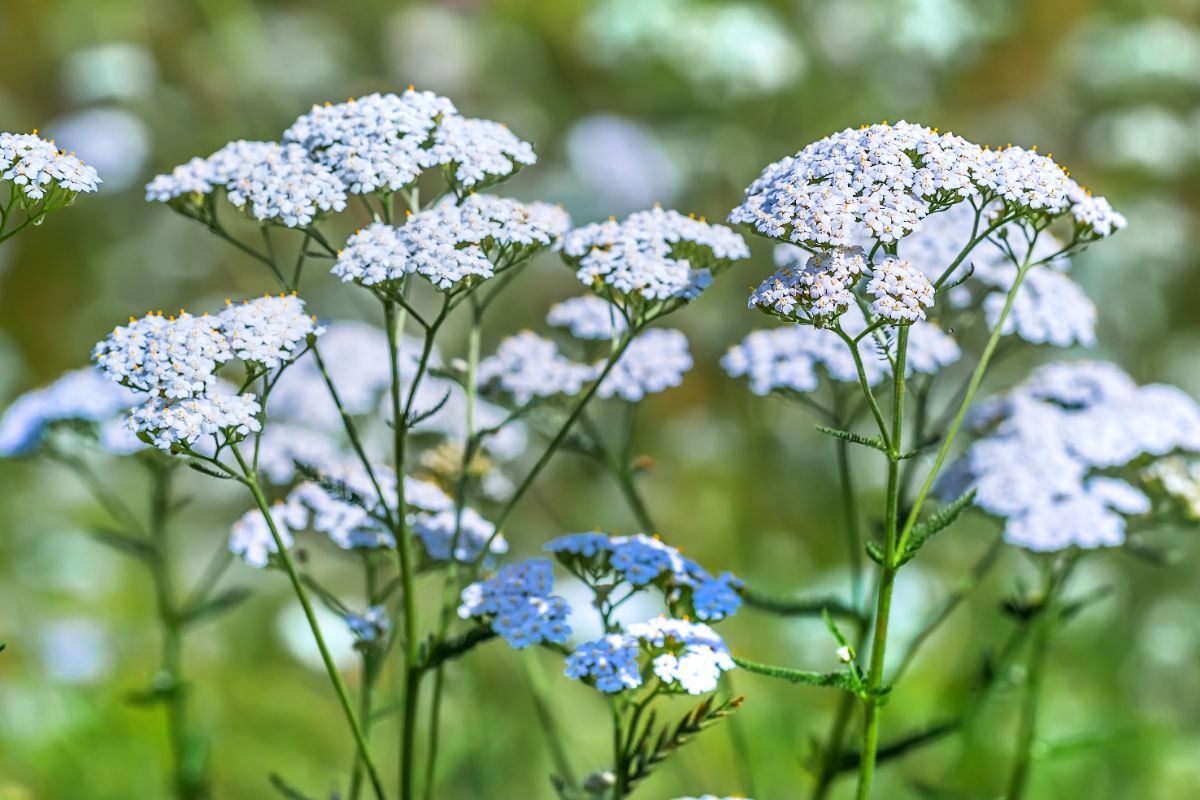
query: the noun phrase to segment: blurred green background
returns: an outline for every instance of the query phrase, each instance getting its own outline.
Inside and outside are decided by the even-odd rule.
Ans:
[[[212,0],[9,0],[0,5],[0,130],[40,129],[96,166],[107,181],[100,192],[0,248],[0,400],[86,362],[90,346],[118,321],[151,308],[201,307],[271,287],[262,270],[165,208],[144,203],[141,187],[152,175],[237,138],[273,139],[312,103],[415,85],[450,96],[466,114],[502,120],[537,147],[540,159],[503,191],[564,203],[579,223],[662,203],[721,220],[762,166],[842,126],[903,118],[952,130],[978,142],[1037,144],[1129,216],[1129,229],[1079,257],[1075,274],[1100,307],[1100,355],[1120,361],[1139,381],[1166,380],[1200,395],[1200,253],[1191,238],[1200,192],[1200,8],[1198,0],[774,0],[759,3],[694,0],[463,0],[427,3]],[[104,517],[70,475],[38,463],[0,463],[0,636],[10,647],[0,658],[0,799],[103,800],[166,797],[162,714],[126,703],[151,678],[158,648],[145,575],[82,533]],[[770,246],[755,241],[755,255],[668,324],[687,330],[697,364],[682,387],[653,397],[643,409],[636,447],[656,462],[644,486],[664,536],[713,569],[731,569],[773,593],[841,591],[844,555],[836,507],[832,447],[802,410],[752,395],[716,365],[723,350],[764,320],[744,307],[745,290],[770,270]],[[1080,585],[1110,584],[1114,594],[1071,626],[1053,649],[1033,798],[1187,798],[1200,796],[1200,639],[1197,541],[1185,530],[1166,540],[1184,557],[1166,569],[1115,552],[1088,560]],[[236,565],[226,581],[256,589],[252,601],[190,640],[188,656],[196,719],[213,737],[214,796],[220,800],[267,797],[269,770],[318,793],[346,771],[351,753],[324,677],[298,654],[285,581]],[[547,761],[516,656],[496,644],[451,674],[440,798],[550,798]],[[736,687],[749,698],[739,717],[752,747],[752,786],[736,768],[727,731],[714,728],[663,768],[637,795],[652,800],[684,794],[754,792],[762,800],[805,796],[807,781],[799,759],[810,735],[823,735],[832,704],[829,694],[737,674]],[[998,604],[1030,570],[1020,553],[1009,552],[976,597],[936,636],[884,717],[885,738],[917,727],[960,704],[983,654],[1011,629]],[[967,797],[998,796],[1015,734],[1016,696],[1001,692],[973,728],[881,773],[878,798],[911,797],[915,780],[956,787]],[[631,526],[610,484],[565,454],[511,527],[515,552],[526,554],[564,530]],[[995,531],[977,519],[944,539],[900,578],[898,641],[950,590]],[[788,622],[746,610],[722,630],[743,656],[818,669],[833,667],[833,648],[818,622]],[[578,772],[605,763],[607,710],[597,693],[557,677],[558,665],[545,660]],[[490,331],[484,349],[523,326],[538,327],[550,302],[578,293],[570,272],[548,258],[524,276]],[[186,549],[198,562],[246,507],[241,497],[189,475],[196,501],[184,515]],[[307,292],[322,317],[352,315],[363,306],[328,279]],[[998,386],[1058,353],[1032,350],[992,378]],[[391,725],[382,725],[377,751],[391,754]],[[111,473],[136,491],[136,471]],[[873,487],[878,477],[864,458],[861,477]]]

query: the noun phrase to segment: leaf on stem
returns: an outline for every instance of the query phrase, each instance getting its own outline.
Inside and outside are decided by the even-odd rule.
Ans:
[[[196,471],[209,477],[224,480],[231,479],[231,476],[219,472],[215,470],[211,469],[196,461],[188,461],[187,466]]]
[[[884,453],[888,452],[886,444],[878,437],[874,436],[868,437],[849,431],[818,424],[815,427],[818,431],[842,440],[872,448]]]
[[[252,596],[252,591],[244,587],[233,587],[220,593],[208,600],[185,610],[181,613],[180,622],[186,626],[196,624],[214,618],[235,608]]]
[[[821,673],[753,662],[734,655],[733,660],[739,667],[753,673],[788,681],[794,683],[826,688],[833,688],[857,693],[860,687],[853,674],[848,671],[841,671]]]
[[[314,800],[311,798],[289,784],[280,776],[276,773],[271,773],[268,778],[271,786],[282,796],[288,800]]]
[[[97,528],[89,531],[89,535],[98,542],[120,552],[148,563],[155,563],[159,557],[158,551],[151,543],[122,532],[106,528]]]
[[[912,530],[910,537],[900,560],[900,564],[906,563],[913,558],[929,538],[952,525],[974,501],[976,490],[972,488],[948,504],[944,506],[924,521],[917,524]]]
[[[451,393],[448,389],[441,399],[429,409],[409,416],[406,422],[406,427],[410,429],[432,417],[442,410],[448,401]]]
[[[857,621],[861,621],[861,614],[849,605],[834,597],[794,598],[779,598],[768,596],[748,587],[743,590],[743,599],[749,607],[781,616],[819,616],[827,612],[834,617]]]
[[[496,638],[497,635],[491,627],[480,626],[472,629],[459,636],[436,642],[431,636],[423,649],[423,656],[421,660],[421,668],[427,670],[438,666],[446,661],[458,658],[465,654],[479,645]]]
[[[718,703],[716,697],[711,696],[687,713],[676,725],[664,727],[656,737],[654,733],[655,716],[652,712],[645,728],[631,749],[627,765],[625,797],[629,795],[637,783],[646,777],[669,756],[686,744],[696,735],[735,711],[744,701],[743,697],[732,698]]]

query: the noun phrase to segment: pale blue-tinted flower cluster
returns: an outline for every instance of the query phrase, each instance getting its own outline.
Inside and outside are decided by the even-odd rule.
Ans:
[[[1101,473],[1118,469],[1141,457],[1162,457],[1178,451],[1200,451],[1200,406],[1179,390],[1165,385],[1137,386],[1123,371],[1109,363],[1085,361],[1055,364],[1040,369],[1016,389],[973,410],[973,425],[984,432],[941,482],[945,495],[972,485],[976,490],[976,505],[1006,520],[1005,535],[1010,542],[1039,552],[1075,547],[1119,546],[1125,539],[1125,517],[1150,511],[1150,498],[1126,480]]]
[[[440,290],[451,290],[473,278],[480,280],[492,277],[496,271],[541,249],[554,246],[570,225],[569,217],[560,207],[540,202],[524,204],[514,200],[473,193],[460,203],[449,197],[431,208],[412,215],[399,227],[377,222],[352,236],[338,255],[332,271],[344,281],[370,286],[394,282],[410,274],[420,274]]]
[[[601,398],[618,397],[630,402],[637,402],[649,394],[654,394],[682,384],[683,376],[693,365],[686,336],[678,330],[652,328],[635,337],[596,390]]]
[[[84,368],[67,372],[48,386],[25,393],[12,403],[0,419],[0,457],[14,457],[28,454],[35,450],[55,423],[70,421],[100,424],[102,446],[108,451],[108,444],[118,444],[117,453],[126,451],[117,440],[104,432],[110,429],[108,423],[130,408],[139,399],[133,391],[109,381],[94,368]]]
[[[457,511],[450,509],[438,512],[416,515],[410,522],[413,533],[419,538],[428,557],[436,561],[448,561],[452,559],[462,562],[472,562],[479,558],[486,545],[489,555],[502,554],[507,551],[508,546],[504,536],[495,534],[495,526],[470,507]]]
[[[344,460],[345,455],[334,439],[325,433],[302,426],[283,422],[272,422],[265,426],[259,441],[258,456],[258,472],[270,483],[281,486],[287,486],[294,478],[297,464],[319,471],[332,469]]]
[[[322,332],[304,312],[303,302],[293,297],[266,297],[242,304],[230,304],[220,315],[196,317],[184,312],[174,318],[152,313],[118,328],[94,348],[93,357],[103,373],[114,382],[150,396],[131,412],[130,427],[149,436],[156,446],[167,451],[179,445],[191,446],[200,438],[222,434],[235,439],[261,429],[259,401],[253,396],[233,393],[218,386],[217,369],[237,356],[267,369],[277,369],[296,355],[299,344]]]
[[[370,606],[362,614],[352,613],[345,615],[345,621],[347,626],[359,642],[368,644],[382,641],[387,635],[391,628],[391,621],[385,608],[381,606]]]
[[[1014,225],[1002,227],[1007,245],[1003,248],[991,239],[972,251],[967,261],[947,277],[954,282],[966,281],[952,289],[949,300],[953,308],[971,306],[979,297],[990,328],[994,328],[1004,306],[1007,293],[1017,275],[1017,268],[1006,248],[1010,247],[1019,262],[1029,257],[1031,262],[1044,265],[1030,270],[1016,296],[1003,330],[1031,343],[1064,347],[1076,344],[1091,346],[1095,344],[1096,307],[1080,287],[1065,274],[1070,262],[1059,256],[1063,246],[1050,232],[1042,231],[1031,249]],[[958,204],[938,214],[920,230],[903,240],[900,246],[901,255],[936,281],[971,240],[975,213],[968,204]]]
[[[247,565],[258,569],[265,568],[269,563],[271,555],[279,553],[279,549],[266,518],[257,508],[246,513],[232,526],[229,536],[230,551],[243,559]],[[270,518],[285,548],[290,548],[294,541],[293,532],[302,529],[307,523],[307,513],[304,507],[297,502],[289,500],[270,507]]]
[[[776,272],[761,283],[750,295],[748,305],[785,318],[791,318],[799,309],[815,320],[830,320],[844,313],[854,302],[852,289],[868,266],[866,256],[862,248],[843,248],[809,256],[802,267],[799,262],[786,263]],[[794,248],[801,257],[805,254]]]
[[[585,340],[609,340],[625,331],[628,325],[620,310],[614,305],[595,295],[586,295],[565,300],[552,306],[546,317],[547,324],[555,327],[567,329],[574,338]]]
[[[735,613],[741,605],[741,583],[733,574],[725,573],[715,578],[695,562],[683,556],[679,550],[647,535],[615,536],[597,532],[563,535],[547,543],[544,548],[574,573],[592,577],[613,576],[635,587],[657,586],[662,590],[669,605],[684,614],[691,614],[705,621],[720,620]]]
[[[594,372],[591,367],[573,362],[559,352],[555,343],[530,331],[524,331],[502,341],[495,354],[482,360],[478,367],[478,379],[481,385],[495,384],[507,394],[511,395],[517,404],[525,404],[532,400],[577,394],[586,383],[592,379]]]
[[[499,568],[494,577],[471,584],[462,593],[458,614],[464,619],[490,620],[491,628],[514,648],[522,649],[532,644],[547,643],[564,644],[571,632],[567,620],[571,610],[562,597],[553,594],[553,564],[548,558],[537,558]]]
[[[166,202],[178,200],[194,204],[215,190],[223,190],[230,203],[260,221],[276,223],[291,227],[306,227],[324,214],[343,210],[347,204],[343,183],[329,170],[311,160],[300,145],[240,140],[232,142],[206,158],[196,158],[175,168],[171,173],[157,176],[146,187],[147,200]]]
[[[567,659],[566,675],[587,682],[604,692],[613,693],[640,687],[643,683],[641,657],[645,656],[654,674],[665,687],[676,688],[689,694],[704,694],[715,690],[722,672],[732,670],[735,666],[728,649],[721,637],[707,625],[663,617],[645,622],[631,624],[621,633],[609,634],[599,639],[579,645]]]
[[[821,373],[836,382],[856,383],[859,379],[855,362],[844,341],[834,331],[808,326],[794,325],[753,332],[731,348],[722,359],[721,364],[732,377],[746,377],[754,394],[764,395],[779,390],[807,393],[818,389]],[[959,360],[961,352],[954,339],[931,322],[917,321],[910,325],[906,364],[907,373],[934,374]],[[868,337],[859,342],[858,347],[868,385],[876,385],[890,374],[887,359],[873,339]],[[851,337],[862,331],[866,324],[858,306],[851,306],[838,320]]]
[[[85,164],[78,157],[60,151],[53,142],[37,137],[36,132],[32,134],[0,132],[0,179],[7,181],[26,199],[35,201],[43,199],[48,191],[60,190],[69,193],[90,193],[98,190],[100,179],[95,169]]]
[[[575,268],[578,279],[603,297],[624,305],[632,298],[654,301],[695,299],[711,282],[713,275],[733,262],[749,257],[749,250],[743,239],[729,228],[682,215],[678,212],[656,207],[650,210],[634,213],[621,222],[614,220],[587,225],[569,232],[563,242],[564,258]]]

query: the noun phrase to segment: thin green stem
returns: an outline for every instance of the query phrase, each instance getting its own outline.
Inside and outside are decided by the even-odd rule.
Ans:
[[[324,638],[308,593],[277,527],[257,476],[241,454],[236,444],[232,444],[231,449],[242,470],[241,480],[249,489],[274,541],[278,558],[288,576],[316,643],[324,665],[354,739],[378,800],[385,800],[386,795],[362,728],[356,714],[348,691]]]
[[[891,434],[888,440],[887,499],[884,534],[885,556],[879,583],[875,624],[864,701],[863,741],[857,793],[858,800],[866,800],[870,797],[878,745],[882,681],[894,584],[899,565],[896,555],[899,508],[900,457],[903,438],[903,419],[906,361],[909,327],[901,325],[897,337],[895,364],[893,376],[893,401]]]
[[[544,671],[536,653],[528,651],[520,654],[520,659],[551,758],[558,777],[564,785],[572,789],[578,785],[565,747],[565,743],[555,716],[553,705]]]
[[[384,304],[391,376],[391,399],[394,457],[394,465],[397,477],[398,501],[396,512],[396,544],[399,555],[403,594],[404,669],[402,697],[403,713],[400,744],[399,789],[401,800],[412,800],[416,728],[421,673],[415,587],[414,556],[407,528],[403,483],[408,409],[401,406],[401,393],[402,387],[398,351],[401,333],[397,326],[396,304],[389,302]],[[421,363],[426,363],[433,336],[432,332],[427,332],[425,352]],[[414,379],[406,407],[411,405],[420,377],[419,373]]]
[[[1006,800],[1022,800],[1026,793],[1033,760],[1033,747],[1036,736],[1039,703],[1043,669],[1050,640],[1048,620],[1044,619],[1038,621],[1026,663],[1025,680],[1023,690],[1017,744],[1017,756],[1009,780]]]
[[[1029,254],[1020,268],[1007,294],[1005,304],[970,379],[965,393],[951,424],[943,438],[933,464],[915,499],[909,512],[898,542],[898,551],[903,553],[917,521],[924,502],[927,498],[954,442],[998,344],[1002,336],[1005,323],[1010,313],[1017,294],[1029,269]],[[1033,244],[1029,243],[1029,253],[1033,252]]]

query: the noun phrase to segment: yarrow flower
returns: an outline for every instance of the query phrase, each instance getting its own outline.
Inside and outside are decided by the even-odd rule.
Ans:
[[[490,626],[514,648],[521,649],[537,643],[565,643],[571,631],[567,621],[570,611],[565,599],[551,593],[553,588],[552,562],[545,558],[537,558],[500,568],[494,577],[471,584],[462,593],[462,603],[457,612],[462,619],[490,620]]]
[[[183,311],[178,317],[162,317],[161,312],[138,319],[132,317],[128,326],[118,326],[109,337],[96,345],[92,356],[103,373],[113,381],[146,395],[130,415],[130,428],[146,435],[158,448],[171,451],[176,445],[191,446],[204,436],[223,434],[235,440],[261,429],[259,400],[218,387],[217,369],[236,356],[274,371],[296,356],[299,343],[322,333],[303,312],[303,302],[295,297],[268,297],[242,304],[231,304],[217,317],[195,317]]]
[[[452,558],[457,561],[470,563],[478,559],[486,545],[490,555],[501,554],[507,551],[508,545],[503,535],[495,535],[495,526],[472,509],[464,507],[460,512],[450,509],[428,514],[418,514],[409,522],[413,532],[420,540],[428,557],[436,561],[448,561]]]
[[[281,486],[289,484],[295,476],[297,464],[319,472],[334,468],[344,460],[343,451],[334,439],[322,432],[289,423],[274,423],[265,427],[259,441],[258,460],[258,472],[273,484]]]
[[[1015,335],[1028,342],[1064,347],[1076,344],[1091,346],[1095,344],[1096,307],[1080,287],[1065,274],[1070,262],[1061,255],[1064,247],[1049,231],[1041,231],[1031,250],[1014,225],[1010,224],[997,231],[1004,236],[1004,244],[991,238],[970,253],[969,264],[963,264],[946,278],[956,284],[949,294],[950,306],[961,309],[980,299],[990,328],[994,329],[1006,302],[1008,292],[1017,276],[1017,264],[1013,263],[1013,255],[1019,262],[1028,257],[1032,263],[1045,265],[1028,270],[1001,333]],[[958,204],[931,217],[921,230],[906,238],[900,246],[901,255],[936,282],[973,238],[975,227],[975,211],[967,204]]]
[[[736,613],[741,604],[741,581],[728,572],[715,578],[695,562],[685,557],[675,548],[654,537],[638,534],[631,536],[612,536],[601,533],[580,533],[562,536],[548,542],[544,548],[574,573],[595,576],[613,575],[634,587],[657,586],[662,590],[669,606],[675,611],[696,616],[703,620],[716,621]]]
[[[335,173],[353,194],[365,194],[377,191],[396,191],[413,183],[423,170],[439,163],[427,147],[430,137],[439,120],[457,113],[452,101],[429,92],[418,92],[411,88],[401,94],[372,94],[336,104],[314,105],[310,112],[300,117],[283,135],[284,142],[294,142],[306,148],[312,158]]]
[[[229,547],[232,553],[242,558],[248,566],[261,569],[269,565],[270,555],[280,552],[262,511],[255,509],[245,513],[231,528],[229,538]],[[294,541],[292,532],[303,528],[307,523],[307,513],[301,504],[289,501],[270,507],[270,518],[285,548],[290,548]]]
[[[260,221],[277,223],[290,227],[305,227],[324,214],[343,210],[347,204],[344,183],[325,167],[311,160],[306,150],[298,145],[239,140],[230,143],[207,158],[197,158],[177,167],[170,173],[157,176],[146,186],[146,199],[151,201],[176,202],[199,208],[201,197],[222,189],[230,203]]]
[[[1009,393],[977,407],[972,413],[972,425],[984,433],[941,480],[943,495],[972,485],[976,490],[975,504],[1006,520],[1005,535],[1010,542],[1039,552],[1071,547],[1119,546],[1125,540],[1125,516],[1149,512],[1150,500],[1139,488],[1119,477],[1103,474],[1144,457],[1163,457],[1179,451],[1200,451],[1200,406],[1177,389],[1162,385],[1139,387],[1114,364],[1087,361],[1048,365]]]
[[[799,309],[815,320],[830,320],[844,313],[854,302],[852,289],[867,267],[866,255],[860,248],[839,248],[811,255],[802,269],[798,264],[786,265],[764,281],[750,296],[747,306],[790,319]]]
[[[570,224],[568,216],[560,207],[538,202],[523,204],[518,201],[473,193],[460,203],[449,197],[432,208],[413,214],[399,228],[377,222],[352,236],[338,255],[332,271],[344,281],[373,286],[396,281],[410,274],[420,274],[441,290],[451,290],[471,280],[483,280],[542,249],[555,246]]]
[[[0,132],[0,179],[7,181],[26,199],[35,201],[43,200],[48,192],[53,196],[56,191],[64,193],[63,205],[76,194],[96,192],[101,181],[95,169],[71,154],[60,151],[54,143],[38,137],[36,129],[33,134]]]
[[[457,186],[467,189],[488,185],[511,175],[522,167],[536,163],[536,156],[532,146],[515,135],[503,124],[488,120],[467,118],[454,115],[444,118],[433,134],[433,142],[428,151],[436,163],[446,165]]]
[[[566,676],[587,682],[608,694],[641,687],[643,681],[640,658],[645,655],[654,675],[667,687],[675,687],[689,694],[704,694],[715,690],[722,672],[734,669],[735,665],[724,641],[707,625],[665,617],[627,626],[624,633],[612,634],[580,645],[567,659]]]
[[[359,643],[370,644],[382,641],[387,635],[391,628],[391,621],[385,608],[381,606],[371,606],[361,614],[351,613],[346,615],[344,619],[348,627]]]
[[[309,340],[324,331],[304,311],[304,304],[294,293],[290,296],[267,296],[235,305],[227,300],[227,308],[221,316],[222,331],[227,338],[234,355],[241,360],[253,363],[266,370],[275,370],[283,363],[294,359]]]
[[[609,340],[625,331],[628,326],[620,310],[612,304],[594,295],[586,295],[565,300],[552,306],[546,318],[547,323],[553,327],[566,328],[576,338],[586,340]]]
[[[925,309],[933,306],[934,294],[932,285],[928,278],[906,260],[888,257],[874,267],[865,291],[876,297],[870,308],[880,318],[902,323],[925,319]]]
[[[84,368],[67,372],[48,386],[25,393],[16,399],[0,418],[0,458],[25,455],[33,451],[43,440],[49,428],[60,422],[77,421],[104,425],[132,406],[138,399],[135,393],[108,380],[95,368]],[[108,443],[102,433],[101,441],[107,451]]]
[[[653,328],[635,337],[596,390],[601,398],[619,397],[629,402],[638,402],[647,396],[681,384],[684,375],[693,365],[686,337],[681,331],[667,329]]]
[[[1050,158],[1019,147],[988,150],[957,136],[905,122],[846,129],[809,145],[796,154],[769,165],[747,190],[743,202],[731,212],[730,222],[748,224],[767,237],[818,247],[847,247],[861,245],[865,239],[892,243],[916,231],[929,214],[972,197],[999,198],[1018,214],[1041,214],[1051,217],[1071,214],[1081,235],[1100,238],[1125,225],[1125,220],[1108,205],[1090,197]]]
[[[712,277],[734,261],[749,258],[749,250],[743,239],[729,228],[682,215],[678,212],[656,207],[650,210],[634,213],[621,222],[613,220],[589,225],[573,230],[563,240],[564,259],[575,269],[578,279],[602,297],[620,305],[633,301],[692,300],[711,283]]]
[[[729,349],[720,362],[730,377],[747,377],[754,394],[767,395],[774,391],[812,392],[818,388],[822,373],[834,382],[857,383],[859,379],[855,362],[844,342],[833,331],[804,325],[793,325],[753,332]],[[932,323],[917,320],[910,327],[906,364],[907,373],[933,374],[959,360],[961,352],[954,339]],[[889,366],[885,356],[872,339],[864,338],[858,345],[868,385],[876,385],[889,375]],[[865,328],[864,318],[857,306],[852,306],[838,320],[848,335],[855,336]]]
[[[573,362],[561,354],[554,343],[530,331],[525,331],[502,341],[495,354],[484,359],[479,364],[477,374],[481,385],[496,384],[521,406],[534,399],[575,395],[593,377],[594,371],[591,367]]]

